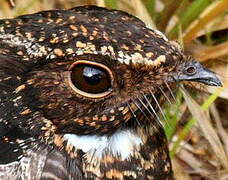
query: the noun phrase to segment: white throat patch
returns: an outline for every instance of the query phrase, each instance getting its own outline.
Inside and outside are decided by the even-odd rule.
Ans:
[[[65,134],[63,137],[67,142],[71,144],[77,149],[79,149],[86,153],[90,153],[94,156],[99,159],[103,158],[102,157],[105,153],[109,153],[115,156],[120,156],[122,160],[124,160],[128,158],[133,154],[135,148],[136,149],[141,143],[142,145],[142,140],[136,132],[132,130],[120,130],[110,136],[105,135],[101,136],[95,135],[85,135],[81,136],[73,134]]]

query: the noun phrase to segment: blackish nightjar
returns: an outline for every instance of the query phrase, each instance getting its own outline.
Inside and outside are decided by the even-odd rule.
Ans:
[[[177,43],[168,40],[161,32],[147,28],[143,22],[135,17],[124,12],[115,10],[109,10],[93,6],[87,6],[64,10],[44,11],[29,15],[25,15],[12,19],[6,19],[0,20],[0,179],[23,179],[28,180],[51,179],[97,180],[102,179],[129,180],[138,179],[172,179],[172,170],[168,152],[167,142],[159,115],[164,102],[168,101],[178,82],[183,81],[194,81],[215,86],[221,86],[221,83],[214,73],[204,67],[192,58],[184,55]]]

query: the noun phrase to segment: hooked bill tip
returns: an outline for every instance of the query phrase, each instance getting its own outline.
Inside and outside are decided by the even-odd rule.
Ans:
[[[220,80],[213,71],[210,70],[202,66],[199,62],[195,61],[189,61],[191,62],[186,62],[179,72],[173,74],[172,77],[175,81],[193,81],[202,83],[207,85],[214,86],[222,86],[222,82]]]
[[[198,78],[199,79],[194,80],[202,83],[203,83],[207,85],[214,86],[220,86],[220,87],[222,86],[222,82],[220,80],[216,75],[216,74],[208,69],[204,68],[203,68],[201,72],[198,73],[200,74]]]

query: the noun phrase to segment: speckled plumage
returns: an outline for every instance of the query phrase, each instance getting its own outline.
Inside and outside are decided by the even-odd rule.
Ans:
[[[165,100],[164,93],[169,94],[169,87],[174,88],[177,80],[198,80],[192,76],[188,79],[183,70],[198,63],[194,61],[189,64],[177,44],[169,41],[162,33],[147,28],[142,21],[124,12],[90,6],[88,7],[78,7],[68,10],[45,11],[30,15],[26,15],[11,19],[0,20],[0,143],[4,149],[0,151],[0,179],[60,179],[172,179],[172,173],[164,131],[156,112],[160,111],[160,106]],[[75,63],[90,64],[105,69],[109,75],[111,87],[107,92],[98,94],[84,93],[73,87],[70,72]],[[6,158],[1,158],[2,154]]]

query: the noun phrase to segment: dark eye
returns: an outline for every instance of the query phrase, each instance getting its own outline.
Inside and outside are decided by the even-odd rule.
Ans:
[[[196,67],[194,66],[190,66],[186,68],[185,71],[186,74],[192,76],[190,75],[194,75],[196,72]]]
[[[94,98],[101,97],[110,93],[111,91],[112,79],[112,75],[110,70],[105,66],[101,64],[87,61],[79,61],[72,65],[72,66],[70,70],[70,80],[72,84],[74,89],[80,94],[85,96]]]

